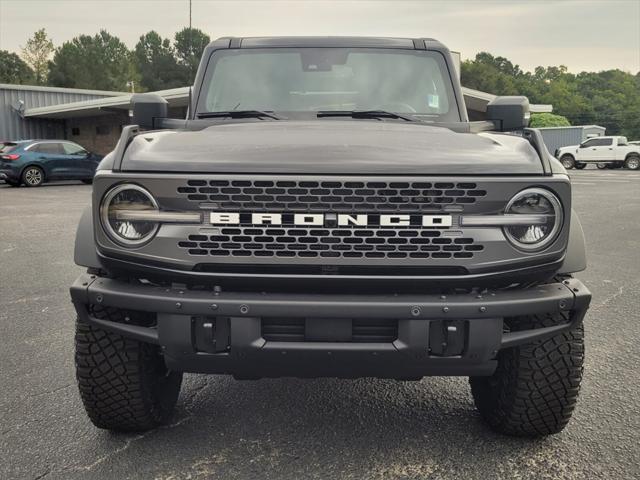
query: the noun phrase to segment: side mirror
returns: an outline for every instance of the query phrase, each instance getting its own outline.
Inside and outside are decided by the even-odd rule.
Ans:
[[[144,129],[150,130],[158,127],[159,122],[156,120],[167,118],[168,112],[168,103],[162,96],[155,94],[133,94],[131,99],[133,114],[132,123],[139,126]]]
[[[527,97],[521,96],[499,96],[490,102],[487,106],[487,119],[493,122],[496,126],[497,130],[502,131],[508,131],[521,130],[525,128],[529,125],[530,115],[529,102]]]

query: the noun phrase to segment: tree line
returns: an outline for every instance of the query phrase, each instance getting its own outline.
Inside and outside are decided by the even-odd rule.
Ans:
[[[463,86],[499,95],[526,95],[531,103],[552,104],[555,115],[543,114],[532,118],[533,126],[560,126],[569,122],[573,125],[597,124],[606,127],[608,135],[625,135],[631,140],[640,139],[640,72],[633,74],[617,69],[595,72],[568,73],[566,66],[536,67],[533,72],[524,71],[506,58],[483,52],[476,55],[475,59],[462,62],[461,68],[461,78]]]
[[[0,83],[13,83],[117,91],[154,91],[184,86],[192,83],[203,50],[211,38],[199,29],[184,28],[175,34],[173,39],[164,38],[154,31],[145,33],[131,50],[117,37],[104,30],[93,36],[80,35],[55,48],[44,29],[38,31],[29,39],[19,55],[0,49]],[[526,95],[532,103],[552,104],[556,115],[543,114],[532,117],[533,126],[551,126],[596,124],[606,127],[608,134],[624,135],[632,139],[640,139],[640,72],[633,74],[618,69],[594,72],[569,73],[565,66],[536,67],[533,72],[524,71],[506,58],[481,52],[472,60],[464,61],[461,66],[462,84],[467,87],[499,95]]]
[[[0,49],[0,83],[12,83],[116,91],[153,91],[181,87],[192,83],[202,52],[211,39],[207,34],[196,28],[184,28],[175,34],[173,39],[164,38],[154,31],[145,33],[131,50],[117,37],[103,30],[94,35],[80,35],[55,48],[44,29],[38,30],[21,49],[21,55]]]

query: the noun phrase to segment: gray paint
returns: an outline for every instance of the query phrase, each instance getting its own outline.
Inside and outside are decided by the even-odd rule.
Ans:
[[[73,102],[97,99],[117,95],[119,92],[103,92],[86,90],[39,87],[33,87],[18,85],[0,84],[0,140],[18,140],[42,138],[65,138],[64,121],[52,119],[24,119],[14,107],[18,105],[21,100],[24,104],[24,109],[36,108]]]
[[[122,171],[177,172],[235,172],[307,174],[322,173],[331,175],[344,174],[447,174],[451,175],[498,174],[542,175],[544,171],[539,156],[529,142],[515,135],[457,133],[445,128],[416,123],[326,119],[307,121],[267,121],[221,124],[198,131],[169,131],[149,132],[135,137],[126,150],[122,163]]]
[[[190,201],[176,193],[178,188],[185,185],[188,180],[271,180],[292,181],[300,178],[293,175],[210,175],[151,173],[110,173],[102,171],[95,176],[93,190],[93,207],[95,242],[101,254],[135,264],[187,271],[195,278],[198,274],[190,270],[198,263],[212,263],[238,265],[242,264],[313,265],[328,264],[378,266],[416,266],[416,260],[411,258],[395,259],[354,258],[339,260],[319,257],[305,258],[302,264],[298,258],[264,257],[218,257],[214,258],[191,256],[183,249],[178,248],[177,243],[212,227],[206,222],[187,225],[163,224],[155,238],[145,245],[135,248],[123,248],[113,242],[105,233],[97,221],[101,199],[112,186],[125,180],[142,186],[152,193],[162,210],[183,212],[201,210],[197,202]],[[456,232],[455,236],[469,236],[485,246],[484,250],[476,254],[473,259],[429,259],[428,267],[464,266],[471,274],[480,275],[488,271],[499,272],[515,271],[535,263],[536,267],[562,261],[567,243],[569,226],[566,221],[556,240],[542,252],[521,252],[508,243],[500,228],[461,228],[456,218],[461,214],[495,214],[502,211],[507,200],[523,189],[534,184],[543,185],[555,193],[562,202],[568,220],[571,206],[570,185],[567,177],[496,176],[484,177],[459,175],[455,176],[392,176],[394,182],[476,182],[478,188],[487,192],[481,201],[464,206],[456,212],[450,212],[454,218],[454,226],[450,230]],[[382,180],[373,176],[341,176],[340,181],[369,182]],[[319,176],[308,175],[304,179],[310,181],[335,181],[335,177],[329,175]],[[255,278],[261,276],[252,272],[248,276]],[[434,207],[434,213],[438,213],[441,208]]]
[[[553,156],[557,149],[563,147],[571,145],[577,145],[588,138],[595,136],[600,136],[605,135],[605,127],[594,125],[588,125],[586,126],[554,127],[540,128],[538,129],[541,133],[548,150]]]

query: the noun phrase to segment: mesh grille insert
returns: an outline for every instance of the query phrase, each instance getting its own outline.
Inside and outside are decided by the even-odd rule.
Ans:
[[[269,225],[257,226],[252,225],[232,228],[220,228],[220,235],[190,235],[186,240],[178,242],[178,247],[186,250],[188,254],[193,256],[234,257],[245,257],[249,256],[264,257],[333,258],[379,258],[400,259],[415,258],[419,259],[432,258],[472,258],[475,252],[482,251],[485,246],[475,243],[470,237],[444,238],[441,231],[433,230],[378,228],[293,228],[286,226],[277,229]]]
[[[186,184],[177,188],[177,192],[180,197],[196,202],[212,202],[224,209],[257,211],[280,211],[301,212],[324,211],[347,212],[356,211],[408,211],[419,212],[453,204],[461,205],[474,203],[487,194],[486,190],[478,189],[476,183],[370,181],[366,182],[348,181],[322,181],[230,180],[188,180]]]

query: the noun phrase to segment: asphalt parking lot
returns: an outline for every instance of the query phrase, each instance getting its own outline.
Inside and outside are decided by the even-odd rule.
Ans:
[[[73,264],[72,255],[76,224],[83,208],[89,201],[91,187],[70,182],[33,189],[0,187],[0,479],[141,478],[170,479],[233,478],[412,478],[509,478],[638,478],[640,474],[640,297],[640,172],[587,170],[570,172],[574,180],[574,207],[581,216],[588,243],[590,269],[578,276],[591,288],[594,298],[587,320],[587,361],[579,404],[569,427],[559,435],[536,441],[508,438],[493,433],[482,423],[473,406],[466,378],[430,378],[411,383],[366,379],[353,381],[328,379],[309,380],[284,379],[243,382],[224,377],[186,375],[173,424],[148,433],[136,435],[113,434],[93,428],[84,413],[75,384],[73,362],[74,311],[69,300],[68,286],[82,270]]]

